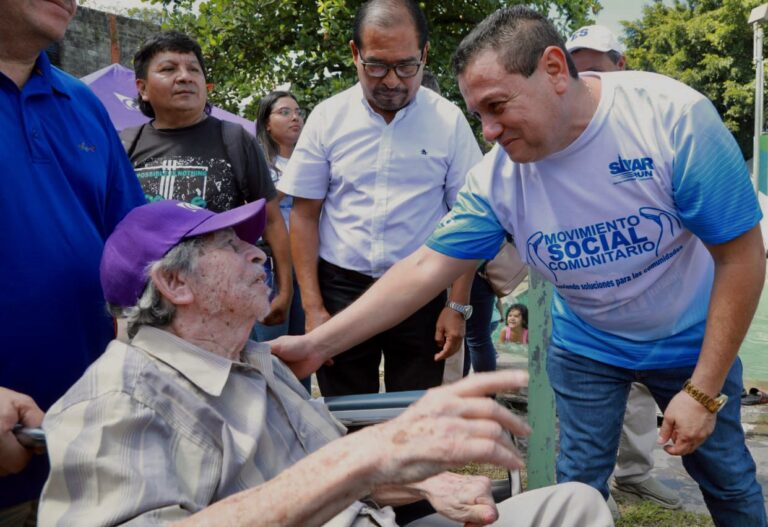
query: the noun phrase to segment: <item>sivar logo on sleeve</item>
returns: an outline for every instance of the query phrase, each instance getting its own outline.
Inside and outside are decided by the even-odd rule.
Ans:
[[[625,159],[618,155],[616,161],[610,163],[608,167],[613,180],[613,184],[618,184],[630,181],[637,181],[651,179],[654,175],[654,163],[652,157],[643,157],[631,159]]]
[[[575,283],[571,284],[563,283],[561,279],[581,270],[600,267],[623,260],[627,261],[628,268],[634,269],[626,282],[664,264],[679,252],[680,247],[670,249],[669,240],[677,236],[682,228],[681,220],[671,212],[653,207],[640,207],[636,214],[553,232],[536,231],[527,240],[527,257],[528,263],[549,273],[558,288],[592,289],[589,284]],[[607,279],[602,287],[613,287],[625,282]],[[629,260],[644,256],[641,263],[632,265]]]

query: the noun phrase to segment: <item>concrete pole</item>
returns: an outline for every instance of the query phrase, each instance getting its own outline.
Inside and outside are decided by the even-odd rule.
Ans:
[[[551,312],[550,308],[553,291],[552,285],[529,268],[529,291],[528,298],[529,320],[529,370],[528,415],[529,424],[533,430],[528,442],[527,476],[527,489],[535,489],[555,484],[555,449],[557,442],[555,427],[556,420],[555,413],[554,396],[546,370],[546,358],[551,332]]]

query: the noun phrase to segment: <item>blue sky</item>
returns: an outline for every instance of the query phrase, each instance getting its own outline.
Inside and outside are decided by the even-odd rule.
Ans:
[[[635,20],[640,18],[642,11],[642,6],[652,3],[650,0],[634,1],[636,0],[599,0],[603,8],[599,13],[596,18],[597,23],[605,26],[612,30],[618,36],[623,36],[623,27],[619,21],[622,20]]]

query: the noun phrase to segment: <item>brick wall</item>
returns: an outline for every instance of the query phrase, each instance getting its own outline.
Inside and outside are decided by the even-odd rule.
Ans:
[[[153,34],[159,31],[158,27],[145,22],[80,6],[69,26],[63,40],[53,45],[48,51],[52,62],[59,67],[76,77],[81,77],[116,62],[132,69],[132,56],[143,41]]]

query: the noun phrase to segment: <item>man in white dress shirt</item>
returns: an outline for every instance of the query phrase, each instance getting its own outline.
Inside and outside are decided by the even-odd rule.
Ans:
[[[419,89],[429,48],[425,16],[412,0],[371,0],[358,9],[350,45],[359,83],[319,104],[310,116],[277,188],[295,198],[291,219],[291,243],[308,332],[354,301],[385,271],[420,247],[452,205],[469,169],[480,160],[481,154],[470,128],[460,109],[431,90]],[[454,282],[448,299],[444,291],[404,322],[343,353],[316,373],[323,395],[379,392],[379,366],[383,352],[385,359],[385,384],[388,391],[423,389],[442,383],[444,359],[460,349],[466,320],[472,313],[467,303],[471,274]]]

